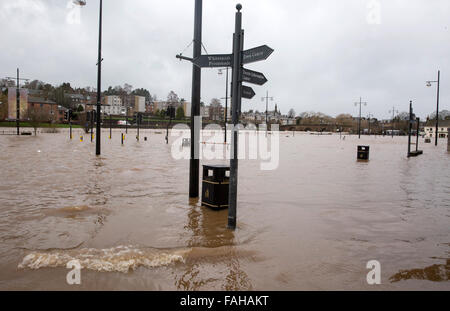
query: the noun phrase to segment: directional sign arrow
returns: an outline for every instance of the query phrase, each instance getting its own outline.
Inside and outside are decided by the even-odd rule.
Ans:
[[[202,55],[194,59],[193,62],[196,66],[201,67],[228,67],[232,66],[232,62],[233,56],[232,54],[215,54],[213,55]]]
[[[255,95],[255,93],[251,87],[249,87],[242,85],[241,92],[243,98],[250,99],[254,97]]]
[[[268,58],[274,50],[267,46],[268,45],[265,45],[257,47],[247,50],[243,51],[243,64],[264,60]]]
[[[242,75],[242,81],[254,84],[261,85],[265,84],[267,81],[267,80],[263,73],[258,72],[243,68]]]

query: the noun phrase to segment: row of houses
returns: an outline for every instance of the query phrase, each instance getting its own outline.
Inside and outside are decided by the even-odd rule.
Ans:
[[[278,109],[276,104],[275,109],[272,111],[263,112],[255,111],[251,110],[247,112],[243,112],[241,115],[241,119],[251,123],[265,123],[267,117],[267,123],[272,123],[284,125],[295,125],[296,121],[295,117],[290,117],[286,115],[282,115]]]

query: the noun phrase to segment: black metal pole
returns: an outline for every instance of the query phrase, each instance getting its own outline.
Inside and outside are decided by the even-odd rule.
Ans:
[[[370,137],[370,122],[371,116],[369,113],[368,118],[368,134]]]
[[[358,138],[360,138],[360,134],[361,130],[360,132],[361,124],[361,111],[362,99],[360,96],[359,111],[359,115],[358,130]]]
[[[72,124],[71,120],[72,112],[69,108],[68,114],[68,118],[70,130],[70,140],[72,140]]]
[[[408,134],[408,152],[407,156],[410,157],[411,138],[412,124],[412,101],[410,101],[409,115]]]
[[[419,137],[420,123],[420,118],[417,118],[417,122],[416,135],[416,153],[418,150]]]
[[[228,67],[226,67],[226,88],[225,105],[225,126],[224,141],[226,144],[227,140],[227,126],[228,102]]]
[[[20,91],[19,86],[20,88],[19,81],[19,68],[17,68],[17,79],[16,98],[16,119],[17,135],[20,135]]]
[[[96,123],[96,155],[100,155],[101,153],[101,97],[101,61],[102,61],[101,57],[102,35],[102,0],[100,0],[99,24],[99,34],[98,57],[98,67],[97,90],[97,100]]]
[[[112,115],[110,112],[110,135],[109,137],[111,140],[112,136]]]
[[[94,115],[94,111],[93,109],[90,113],[91,115],[90,119],[92,120],[90,120],[91,124],[91,143],[93,140],[93,129],[94,119],[95,113]]]
[[[440,81],[440,70],[438,70],[438,74],[437,89],[437,100],[436,117],[436,124],[435,141],[435,146],[437,146],[438,142],[438,136],[439,136],[438,132],[438,128],[439,110],[439,99]]]
[[[138,111],[136,115],[137,121],[137,139],[139,142],[139,134],[140,118],[140,114]]]
[[[200,128],[196,128],[195,121],[200,115],[201,78],[201,69],[193,64],[192,67],[192,82],[191,105],[191,123],[190,121],[191,137],[190,164],[189,187],[189,197],[194,198],[199,197],[199,158],[198,154],[199,148]],[[195,0],[194,32],[193,54],[193,58],[199,57],[201,54],[202,32],[202,0]]]
[[[125,102],[126,110],[126,134],[128,133],[128,98],[126,96],[124,97],[126,104]]]
[[[241,27],[242,21],[241,5],[237,3],[236,7],[237,11],[235,17],[235,29],[233,47],[233,59],[232,82],[232,119],[233,125],[231,145],[230,166],[229,191],[228,225],[228,228],[234,230],[236,227],[237,201],[237,190],[238,168],[238,133],[239,111],[241,96],[241,87],[242,83],[241,78],[242,64],[243,32]]]

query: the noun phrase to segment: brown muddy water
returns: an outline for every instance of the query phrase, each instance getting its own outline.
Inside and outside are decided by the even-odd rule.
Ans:
[[[356,290],[408,290],[433,289],[450,290],[450,155],[446,150],[446,141],[442,139],[438,147],[420,142],[424,155],[414,158],[406,159],[406,137],[364,137],[348,136],[343,141],[338,136],[280,133],[280,161],[277,170],[261,171],[259,160],[242,160],[239,165],[238,226],[235,232],[226,229],[227,211],[213,211],[201,206],[199,201],[188,201],[188,160],[174,160],[171,155],[171,137],[168,146],[164,141],[164,134],[149,130],[141,131],[141,142],[134,140],[135,130],[130,130],[123,147],[120,143],[120,132],[114,131],[112,140],[108,140],[108,130],[104,130],[101,157],[95,157],[95,143],[91,143],[88,134],[81,143],[77,129],[71,142],[66,132],[55,134],[41,134],[35,137],[0,136],[0,290]],[[82,264],[81,285],[68,285],[66,263],[76,258]],[[367,285],[368,260],[378,260],[381,265],[381,285]],[[357,144],[370,145],[370,162],[356,162]]]

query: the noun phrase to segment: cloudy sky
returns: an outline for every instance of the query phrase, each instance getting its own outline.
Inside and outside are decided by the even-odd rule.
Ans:
[[[414,102],[415,112],[422,118],[435,110],[436,87],[426,88],[425,80],[437,80],[437,70],[441,69],[441,109],[449,109],[450,61],[450,1],[446,0],[249,0],[241,0],[246,49],[266,43],[275,50],[268,60],[247,65],[247,68],[263,72],[269,80],[264,86],[252,86],[257,95],[251,100],[243,100],[243,110],[253,109],[264,111],[265,105],[260,99],[268,92],[284,114],[292,107],[298,113],[305,111],[320,111],[334,116],[342,112],[357,115],[359,109],[353,105],[361,96],[368,105],[363,108],[363,115],[370,113],[379,118],[388,118],[394,105],[396,110],[407,111],[410,99]],[[143,87],[164,100],[171,89],[190,102],[192,66],[189,62],[176,60],[175,55],[183,51],[186,56],[192,56],[192,45],[186,50],[193,37],[194,0],[104,0],[102,88],[130,83],[134,88]],[[95,86],[98,33],[98,0],[87,0],[87,5],[80,9],[74,9],[69,0],[0,0],[0,73],[1,77],[14,75],[18,66],[25,77],[57,84],[67,81],[74,86]],[[238,1],[222,0],[203,0],[203,43],[208,53],[231,53],[235,6]],[[213,97],[225,97],[225,75],[220,76],[217,69],[202,69],[202,100],[208,104]]]

